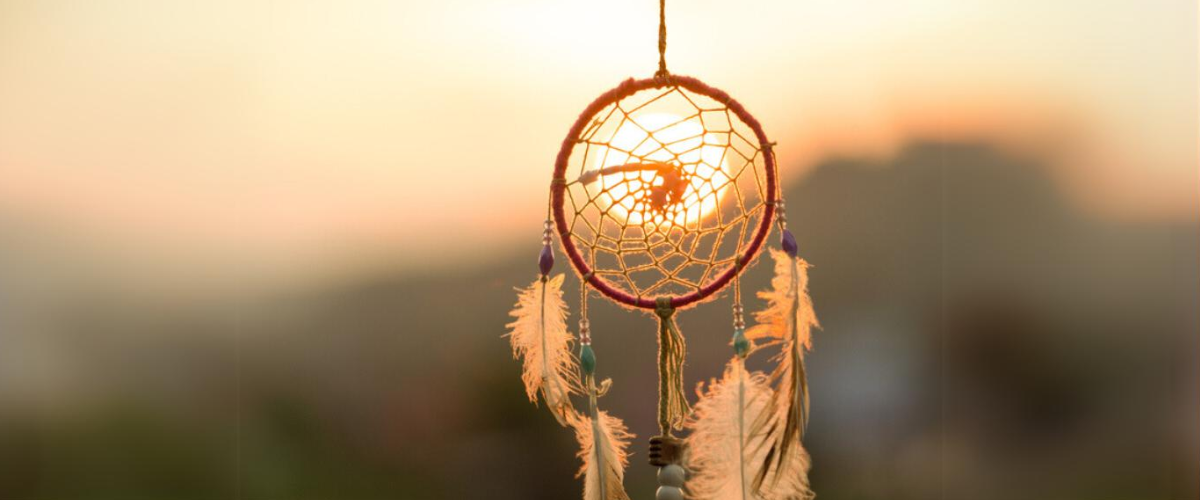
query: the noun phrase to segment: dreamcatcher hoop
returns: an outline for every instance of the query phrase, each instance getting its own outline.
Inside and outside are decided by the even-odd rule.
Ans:
[[[608,298],[631,307],[654,310],[662,307],[665,300],[672,309],[682,308],[699,302],[712,296],[727,285],[754,260],[771,230],[778,198],[776,165],[772,144],[767,138],[759,122],[738,102],[722,90],[712,87],[695,78],[668,74],[639,80],[631,78],[600,96],[585,108],[568,132],[557,155],[551,187],[552,212],[561,244],[571,263],[581,278]],[[601,277],[586,260],[574,240],[574,236],[567,222],[565,203],[567,184],[566,174],[571,157],[585,130],[597,114],[606,108],[643,91],[668,88],[677,87],[719,102],[752,131],[758,143],[757,148],[763,155],[763,167],[766,184],[763,195],[763,213],[749,242],[734,259],[734,264],[706,283],[701,283],[698,288],[681,295],[664,295],[649,297],[633,294],[619,288]]]

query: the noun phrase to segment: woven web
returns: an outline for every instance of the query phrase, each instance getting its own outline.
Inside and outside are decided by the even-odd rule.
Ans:
[[[722,103],[679,86],[641,91],[599,110],[581,133],[567,168],[564,210],[572,240],[598,277],[637,297],[679,296],[698,290],[730,268],[748,245],[765,212],[766,178],[764,154],[752,130]]]

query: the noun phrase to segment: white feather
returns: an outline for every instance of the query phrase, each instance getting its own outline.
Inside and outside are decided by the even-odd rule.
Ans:
[[[561,287],[565,276],[560,274],[552,278],[536,281],[529,287],[519,291],[518,303],[510,314],[516,319],[508,325],[514,357],[523,358],[523,372],[522,377],[528,398],[536,404],[540,392],[546,404],[561,425],[568,425],[570,415],[575,413],[569,395],[581,392],[576,360],[571,351],[572,338],[566,327],[567,308],[562,296]]]
[[[808,281],[807,272],[808,264],[802,259],[794,258],[779,250],[772,250],[776,274],[772,281],[772,289],[758,293],[759,297],[767,300],[768,307],[756,314],[758,325],[745,332],[748,339],[778,343],[781,352],[775,357],[778,363],[769,380],[778,384],[769,405],[769,415],[759,418],[753,427],[763,433],[768,452],[760,475],[756,482],[761,489],[770,489],[772,484],[782,481],[796,481],[807,485],[808,456],[801,443],[808,418],[809,402],[804,356],[806,349],[811,349],[812,328],[819,327],[807,289]]]
[[[687,467],[694,473],[687,483],[691,497],[698,500],[714,500],[733,499],[746,500],[763,498],[754,491],[753,484],[758,468],[765,460],[761,436],[752,434],[750,428],[753,422],[766,411],[770,395],[767,377],[759,372],[747,373],[741,360],[736,358],[727,365],[723,379],[711,381],[706,391],[698,391],[700,398],[694,409],[693,418],[687,423],[692,432],[687,439],[688,447]]]
[[[627,447],[633,435],[629,433],[624,423],[619,419],[596,409],[595,402],[595,388],[592,389],[591,416],[576,414],[570,419],[581,448],[578,454],[583,463],[578,475],[584,476],[583,500],[630,500],[623,486],[624,471],[628,463]]]
[[[689,425],[692,432],[688,439],[688,450],[687,466],[693,474],[686,483],[691,498],[698,500],[748,500],[807,499],[813,496],[806,480],[800,482],[794,474],[792,480],[777,481],[763,488],[755,488],[755,481],[767,460],[768,447],[765,434],[755,431],[752,424],[761,418],[769,418],[771,391],[767,374],[746,371],[743,360],[736,358],[728,363],[722,380],[713,380],[702,394]]]

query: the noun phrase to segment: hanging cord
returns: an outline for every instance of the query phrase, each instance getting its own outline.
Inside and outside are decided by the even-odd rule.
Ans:
[[[785,209],[785,205],[782,186],[777,184],[775,192],[776,218],[776,224],[781,233],[788,230]],[[772,162],[778,165],[778,162],[775,151],[776,142],[771,142],[765,145],[765,154],[771,155]]]
[[[798,251],[798,245],[795,237],[788,227],[787,219],[784,200],[782,196],[782,188],[777,186],[777,194],[775,203],[776,209],[776,221],[777,225],[780,230],[781,242],[780,240],[782,250],[791,258],[796,259]],[[774,142],[769,145],[771,148],[770,153],[774,160]]]
[[[579,320],[581,341],[587,344],[591,343],[588,315],[588,285],[586,277],[582,277],[580,281],[580,322]]]
[[[675,310],[670,304],[670,298],[660,297],[657,301],[656,313],[659,318],[659,425],[662,436],[671,436],[671,428],[679,428],[691,410],[685,396],[682,373],[686,350],[685,341],[673,318]]]
[[[733,326],[734,332],[731,341],[735,353],[739,358],[744,359],[747,357],[750,351],[751,345],[745,335],[745,331],[744,308],[742,304],[741,289],[741,274],[740,272],[733,278],[733,287],[734,303],[732,308],[733,318]],[[739,255],[740,253],[740,241],[739,243]]]
[[[665,0],[660,0],[660,22],[659,27],[658,50],[660,56],[658,69],[655,74],[655,78],[665,78],[669,76],[665,58],[667,30],[666,31],[665,10]]]

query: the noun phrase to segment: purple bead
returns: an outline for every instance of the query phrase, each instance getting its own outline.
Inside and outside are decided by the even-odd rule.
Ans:
[[[551,246],[547,243],[543,248],[539,256],[538,262],[539,270],[543,276],[548,275],[554,264],[554,254]]]
[[[785,229],[782,234],[782,249],[791,257],[796,257],[798,249],[798,246],[795,238],[790,231]]]

